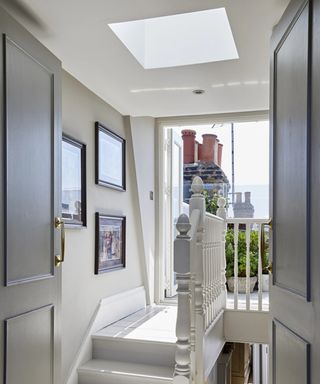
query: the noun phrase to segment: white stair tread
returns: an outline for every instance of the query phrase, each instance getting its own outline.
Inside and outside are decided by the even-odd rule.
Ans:
[[[84,373],[92,373],[107,374],[111,374],[115,376],[123,376],[140,377],[160,380],[167,381],[172,381],[173,375],[173,368],[168,367],[124,362],[105,360],[101,360],[95,359],[90,361],[89,361],[83,365],[78,369],[79,374]]]
[[[176,343],[175,325],[176,327],[177,308],[174,306],[152,306],[141,310],[104,328],[93,335],[93,337],[110,337],[148,341],[153,341],[173,343]]]

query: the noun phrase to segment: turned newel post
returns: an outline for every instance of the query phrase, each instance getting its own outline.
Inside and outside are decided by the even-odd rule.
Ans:
[[[174,270],[176,273],[178,300],[176,331],[177,339],[175,361],[176,362],[173,382],[176,384],[189,384],[191,375],[190,366],[191,361],[190,356],[190,304],[190,267],[191,239],[188,233],[191,228],[191,224],[187,215],[181,214],[177,222],[176,227],[179,233],[174,242]]]

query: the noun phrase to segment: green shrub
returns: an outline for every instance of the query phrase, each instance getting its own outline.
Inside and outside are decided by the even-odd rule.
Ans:
[[[226,277],[230,277],[234,276],[234,232],[233,228],[228,228],[226,235]],[[258,264],[259,242],[259,236],[257,231],[251,231],[250,238],[250,277],[257,276],[258,272]],[[246,277],[246,231],[239,229],[238,236],[238,277]],[[204,191],[206,211],[212,214],[216,214],[218,207],[217,203],[219,195],[214,193],[213,197],[209,196],[208,192]],[[264,254],[262,256],[262,273],[268,273],[269,257],[268,252],[269,240],[268,231],[265,234],[265,239],[266,245]]]
[[[234,230],[228,228],[226,236],[226,277],[230,277],[234,276]],[[258,275],[258,264],[259,242],[259,236],[257,231],[251,231],[250,238],[250,276],[252,277]],[[239,230],[238,237],[238,277],[246,277],[246,230]],[[266,241],[266,249],[263,256],[262,261],[262,268],[263,272],[267,270],[268,262],[268,244]]]
[[[217,211],[218,207],[217,200],[218,202],[219,195],[215,193],[212,197],[210,196],[209,195],[207,191],[205,191],[203,192],[205,199],[206,212],[210,213],[215,215]]]

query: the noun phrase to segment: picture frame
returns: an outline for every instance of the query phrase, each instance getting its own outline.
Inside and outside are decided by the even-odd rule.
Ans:
[[[64,133],[63,132],[62,139],[62,195],[61,193],[62,198],[61,202],[62,206],[62,218],[66,227],[72,228],[79,228],[86,227],[87,223],[87,207],[86,184],[86,145],[74,138]]]
[[[95,257],[95,274],[99,274],[115,270],[124,269],[126,266],[126,216],[117,216],[102,214],[97,211],[95,215],[96,225]]]
[[[107,187],[116,189],[120,191],[126,191],[126,141],[120,136],[110,130],[99,122],[95,122],[95,127],[95,168],[96,184]]]

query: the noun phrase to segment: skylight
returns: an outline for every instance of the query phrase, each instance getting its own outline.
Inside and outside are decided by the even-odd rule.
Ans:
[[[225,8],[220,8],[211,10],[133,21],[109,24],[112,30],[142,66],[146,69],[171,67],[212,62],[227,60],[238,59],[238,54]]]

